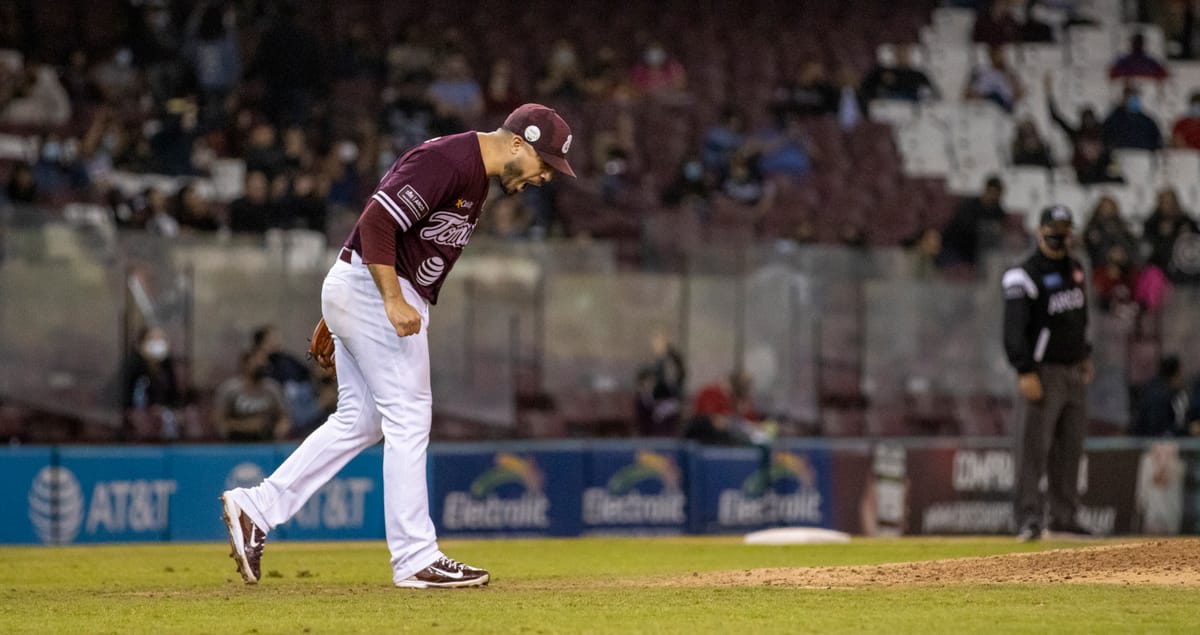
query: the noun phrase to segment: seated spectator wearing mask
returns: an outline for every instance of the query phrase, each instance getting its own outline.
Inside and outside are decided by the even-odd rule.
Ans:
[[[1138,149],[1155,151],[1162,148],[1162,135],[1155,121],[1144,112],[1141,96],[1134,86],[1126,86],[1123,101],[1115,107],[1103,123],[1103,133],[1106,146],[1112,149]]]

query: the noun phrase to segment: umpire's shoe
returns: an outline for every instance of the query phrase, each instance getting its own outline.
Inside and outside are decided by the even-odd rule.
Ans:
[[[246,584],[256,584],[261,577],[261,559],[267,534],[255,524],[234,499],[233,491],[227,491],[220,496],[224,507],[222,517],[227,527],[231,551],[230,557],[234,559],[239,573]]]
[[[403,588],[451,588],[484,586],[488,584],[490,577],[488,571],[466,565],[448,557],[442,556],[425,568],[406,579],[396,582],[395,586]]]

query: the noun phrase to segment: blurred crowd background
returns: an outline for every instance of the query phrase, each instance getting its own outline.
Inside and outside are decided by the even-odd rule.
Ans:
[[[474,241],[434,316],[435,438],[681,435],[716,443],[742,443],[776,435],[1003,435],[1011,424],[1012,380],[1000,350],[998,274],[1030,244],[1031,221],[1047,203],[1066,203],[1076,212],[1076,252],[1091,268],[1100,382],[1093,394],[1094,433],[1181,436],[1200,433],[1200,342],[1194,325],[1200,321],[1200,61],[1200,3],[1189,0],[796,1],[611,3],[299,2],[280,0],[8,0],[0,4],[0,389],[0,433],[12,441],[269,439],[303,436],[336,404],[336,381],[302,358],[323,273],[381,174],[403,151],[432,136],[497,127],[513,106],[532,100],[556,107],[573,127],[572,163],[581,177],[489,201]]]

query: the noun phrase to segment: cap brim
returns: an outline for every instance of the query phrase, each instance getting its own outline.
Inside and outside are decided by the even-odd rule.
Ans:
[[[576,175],[568,163],[565,158],[544,153],[540,151],[538,153],[541,157],[544,160],[556,170],[571,177],[576,177]]]

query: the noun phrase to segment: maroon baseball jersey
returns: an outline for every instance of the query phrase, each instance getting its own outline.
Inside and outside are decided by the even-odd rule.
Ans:
[[[432,304],[436,302],[442,283],[474,232],[489,185],[476,132],[467,132],[430,140],[409,150],[391,166],[376,189],[344,245],[360,254],[365,264],[394,264],[399,275],[411,282],[417,291]]]

